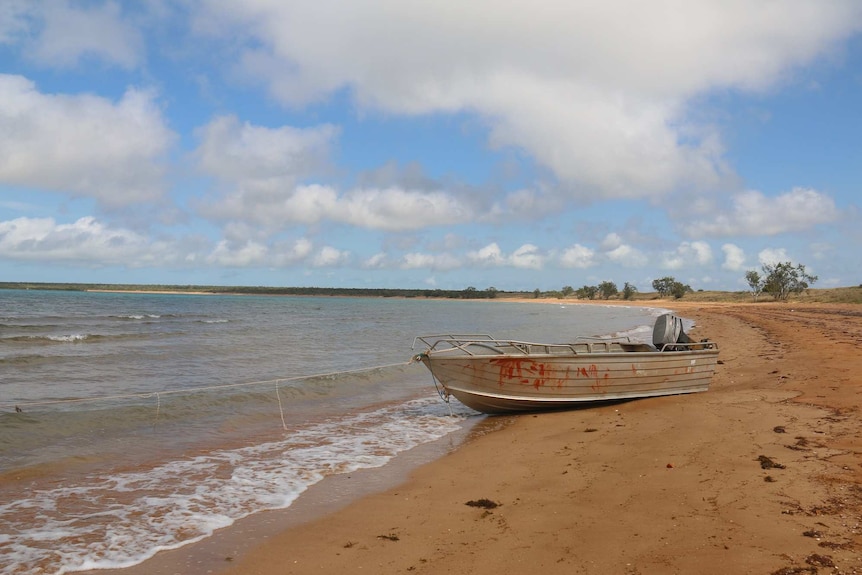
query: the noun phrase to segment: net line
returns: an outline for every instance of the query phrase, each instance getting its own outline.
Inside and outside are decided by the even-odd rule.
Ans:
[[[0,409],[13,409],[19,411],[25,408],[50,405],[91,403],[127,399],[148,399],[156,397],[160,404],[161,396],[180,394],[192,394],[210,391],[266,385],[275,385],[277,395],[279,384],[302,380],[340,376],[408,365],[412,363],[412,359],[405,362],[394,363],[349,370],[344,370],[315,374],[238,383],[162,390],[157,391],[98,396],[79,398],[32,401],[12,403],[0,403]]]

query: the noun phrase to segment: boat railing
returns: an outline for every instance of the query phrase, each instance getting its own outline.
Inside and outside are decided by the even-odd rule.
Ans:
[[[625,351],[622,346],[626,340],[597,339],[589,341],[577,341],[573,343],[552,344],[514,340],[506,340],[498,339],[486,334],[455,335],[441,334],[442,335],[419,336],[414,338],[413,350],[419,341],[427,347],[426,353],[435,352],[439,355],[445,353],[462,353],[468,355],[484,355],[489,353],[504,354],[521,354],[526,356],[538,354],[547,355],[572,355],[588,353],[602,353],[621,352]]]
[[[435,335],[418,336],[414,338],[412,349],[416,348],[418,341],[427,347],[425,353],[479,355],[495,354],[530,355],[572,355],[596,353],[613,353],[689,351],[708,349],[718,349],[717,343],[706,341],[698,342],[663,344],[660,349],[645,343],[633,343],[627,338],[604,339],[600,338],[581,338],[573,343],[554,344],[522,341],[497,339],[487,334],[441,334]]]

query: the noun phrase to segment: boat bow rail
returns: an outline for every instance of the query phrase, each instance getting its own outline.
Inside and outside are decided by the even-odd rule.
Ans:
[[[531,356],[540,355],[549,356],[571,356],[584,354],[650,352],[681,352],[712,349],[718,349],[717,343],[708,341],[663,343],[657,347],[644,342],[632,342],[628,337],[611,339],[589,338],[571,343],[554,344],[502,339],[498,339],[486,334],[469,334],[463,335],[441,334],[414,337],[412,349],[416,349],[418,342],[427,347],[419,356],[432,354],[436,356],[451,355],[479,356],[501,354]]]
[[[549,356],[571,356],[584,354],[607,353],[654,352],[659,350],[651,345],[632,341],[628,338],[608,339],[589,338],[585,341],[555,344],[503,339],[498,339],[486,334],[456,335],[442,335],[415,336],[412,349],[416,349],[418,342],[427,346],[423,354],[436,356],[451,355],[460,355],[477,356],[501,354],[531,356],[540,355]],[[706,344],[691,344],[700,346]]]

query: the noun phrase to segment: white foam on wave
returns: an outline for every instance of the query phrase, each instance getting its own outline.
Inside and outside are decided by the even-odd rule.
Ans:
[[[424,398],[399,405],[315,424],[294,432],[282,440],[231,450],[221,450],[196,457],[169,462],[149,470],[97,477],[85,484],[34,492],[27,497],[0,504],[0,520],[16,535],[0,539],[0,571],[3,575],[26,572],[62,574],[82,570],[127,567],[141,562],[162,550],[172,549],[200,540],[243,517],[262,510],[287,507],[310,486],[329,475],[382,466],[400,453],[458,430],[470,411],[453,405],[455,418],[437,398]]]
[[[111,316],[111,317],[122,320],[134,320],[136,321],[148,319],[159,319],[162,317],[161,314],[126,314],[122,315]]]
[[[60,342],[78,342],[87,340],[91,336],[87,334],[66,334],[68,335],[63,335],[45,336],[45,338],[51,341]]]

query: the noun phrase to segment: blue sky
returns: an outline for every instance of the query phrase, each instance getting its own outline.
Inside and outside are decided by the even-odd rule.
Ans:
[[[745,271],[789,260],[819,277],[815,287],[862,285],[862,108],[862,4],[855,0],[590,2],[506,2],[443,0],[427,3],[311,0],[156,0],[149,2],[1,0],[0,5],[0,281],[26,281],[460,289],[549,290],[613,281],[651,291],[651,280],[670,275],[696,289],[743,290]]]

